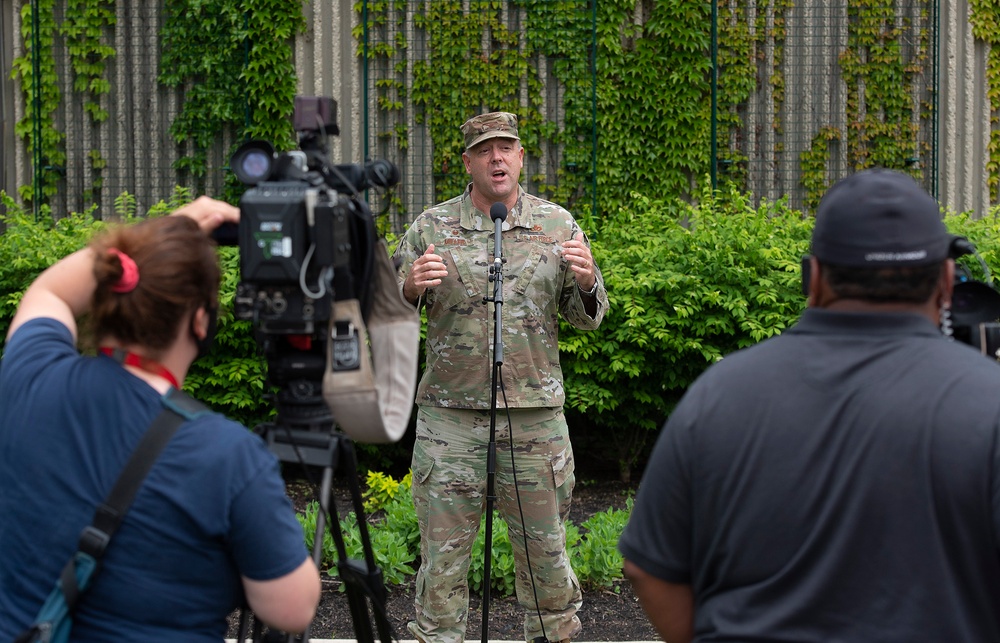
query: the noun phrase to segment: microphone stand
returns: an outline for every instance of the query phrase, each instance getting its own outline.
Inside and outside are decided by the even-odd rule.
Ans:
[[[501,240],[502,224],[507,215],[507,209],[504,204],[497,202],[490,207],[490,215],[494,223],[494,259],[489,271],[489,281],[493,282],[493,298],[484,298],[484,303],[490,301],[494,303],[493,363],[491,389],[490,426],[487,460],[487,483],[483,581],[481,643],[488,643],[488,626],[491,585],[491,570],[493,523],[493,514],[495,499],[496,455],[496,430],[497,396],[500,371],[503,361],[503,348],[501,331],[503,296],[503,264]]]

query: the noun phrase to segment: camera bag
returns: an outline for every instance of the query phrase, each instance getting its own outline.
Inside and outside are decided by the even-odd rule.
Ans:
[[[131,456],[105,501],[98,506],[91,523],[81,533],[77,550],[67,563],[55,585],[38,613],[32,626],[17,637],[14,643],[63,643],[68,641],[73,622],[73,615],[80,597],[90,586],[99,570],[102,557],[143,482],[162,450],[182,423],[208,412],[208,408],[179,389],[171,389],[161,400],[165,408],[154,420]]]
[[[388,443],[398,441],[406,430],[411,413],[416,385],[419,345],[420,318],[416,308],[404,299],[397,284],[395,272],[384,239],[379,239],[374,248],[374,292],[367,326],[358,299],[333,301],[330,322],[330,338],[322,387],[324,398],[338,424],[348,436],[361,443]]]

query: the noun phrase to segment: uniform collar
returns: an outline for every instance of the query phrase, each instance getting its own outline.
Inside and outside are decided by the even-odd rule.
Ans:
[[[473,205],[471,195],[472,183],[469,183],[461,199],[461,205],[460,224],[463,229],[475,231],[494,231],[494,223],[490,218],[488,213],[482,212]],[[533,217],[530,205],[525,197],[525,191],[518,185],[518,197],[514,207],[509,210],[507,217],[501,226],[504,231],[517,227],[532,229],[534,225]]]

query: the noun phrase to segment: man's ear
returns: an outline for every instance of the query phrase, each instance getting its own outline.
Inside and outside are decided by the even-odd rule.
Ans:
[[[806,290],[808,306],[817,306],[821,292],[821,282],[822,278],[820,265],[817,259],[813,256],[808,256],[803,260],[804,288]]]
[[[938,300],[939,306],[950,306],[953,295],[955,280],[955,261],[949,258],[945,262],[939,281],[939,293]]]
[[[207,336],[210,317],[205,306],[199,306],[194,312],[191,319],[191,331],[196,340],[202,340]]]

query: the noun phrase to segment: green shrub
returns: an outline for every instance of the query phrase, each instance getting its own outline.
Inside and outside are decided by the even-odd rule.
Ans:
[[[726,192],[703,191],[700,204],[691,205],[676,199],[657,200],[634,194],[631,202],[609,217],[594,238],[594,251],[606,282],[611,307],[599,330],[582,333],[564,324],[560,341],[569,407],[607,430],[609,451],[616,452],[623,480],[627,480],[631,467],[689,384],[709,366],[731,352],[781,332],[799,315],[805,304],[800,285],[800,258],[807,250],[812,221],[780,202],[754,207],[748,197],[731,188]]]
[[[320,507],[318,502],[314,500],[307,504],[303,511],[297,513],[296,517],[303,529],[307,548],[311,553],[314,547],[320,513]],[[332,566],[338,560],[338,556],[333,538],[327,525],[322,532],[322,544],[320,553],[321,569],[325,566]],[[341,529],[347,531],[352,524],[346,520],[341,520]],[[348,518],[353,519],[353,513]],[[353,526],[356,531],[356,521]]]
[[[617,542],[631,512],[633,502],[629,499],[625,510],[610,509],[593,515],[580,527],[571,522],[567,523],[567,549],[574,569],[582,586],[589,589],[614,587],[615,582],[622,579],[622,559],[617,550]],[[368,527],[374,558],[387,584],[403,584],[415,571],[413,564],[419,556],[420,536],[415,510],[410,493],[399,493],[368,517]],[[515,571],[513,551],[509,538],[507,522],[494,513],[491,558],[490,588],[499,596],[509,596],[515,593]],[[481,594],[484,586],[485,515],[472,548],[468,577],[470,590]],[[356,516],[352,511],[339,521],[348,558],[358,560],[363,559],[363,549]],[[326,529],[323,535],[321,568],[336,577],[337,552],[330,530]],[[314,500],[297,518],[305,531],[306,545],[312,550],[317,521],[318,505]],[[380,473],[370,473],[367,478],[381,488],[390,488],[390,477]],[[396,484],[401,488],[408,486],[405,480]]]
[[[0,198],[8,213],[1,218],[7,229],[0,236],[0,337],[5,337],[13,316],[24,292],[31,283],[42,271],[62,258],[86,246],[94,234],[105,227],[104,223],[94,219],[93,209],[54,220],[47,206],[43,206],[42,215],[36,220],[31,213],[20,207],[13,198],[0,191]]]
[[[250,322],[234,320],[232,306],[239,275],[239,260],[237,247],[219,248],[222,276],[218,330],[211,353],[193,364],[185,380],[184,389],[214,409],[251,427],[274,416],[274,409],[263,400],[265,385],[265,366],[259,354]],[[23,292],[44,269],[87,244],[95,233],[106,228],[108,224],[94,218],[94,209],[55,219],[46,208],[37,220],[4,193],[0,192],[7,214],[2,218],[7,230],[0,236],[0,338],[5,335]],[[177,187],[168,199],[152,206],[145,217],[163,216],[190,201],[192,197],[189,190]],[[124,224],[138,221],[133,199],[126,193],[115,200],[115,211]]]
[[[420,538],[418,521],[411,494],[403,494],[388,503],[383,507],[381,520],[378,524],[378,528],[394,531],[398,533],[408,548],[415,554],[419,553],[419,542]]]
[[[615,581],[622,579],[622,571],[623,559],[617,548],[618,541],[631,513],[633,501],[630,497],[624,510],[610,509],[593,515],[581,525],[588,531],[570,548],[572,565],[582,586],[593,589],[613,587]]]
[[[508,535],[508,524],[495,512],[493,516],[490,579],[491,591],[496,591],[498,596],[509,596],[515,593],[515,578],[513,550]],[[473,544],[469,572],[469,585],[472,590],[481,594],[483,592],[485,571],[484,565],[485,547],[486,516],[481,519],[479,532]]]
[[[945,219],[946,227],[954,234],[964,236],[976,246],[978,252],[989,268],[991,273],[995,274],[1000,267],[1000,207],[995,206],[982,218],[974,219],[970,213],[948,214]],[[960,258],[959,263],[966,267],[970,277],[978,281],[983,281],[985,277],[982,268],[976,260],[970,256]]]

